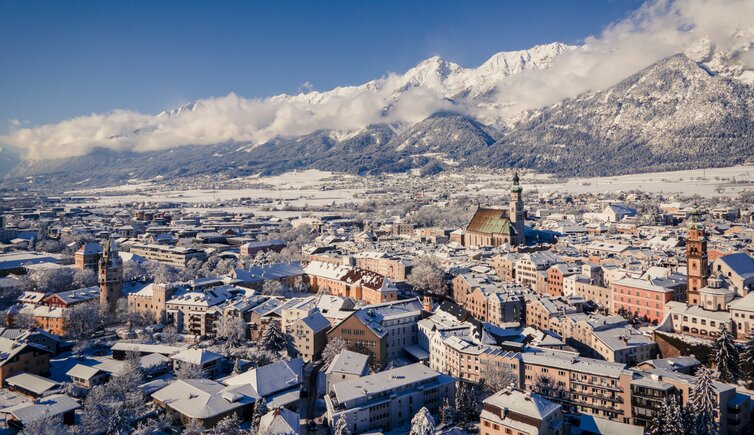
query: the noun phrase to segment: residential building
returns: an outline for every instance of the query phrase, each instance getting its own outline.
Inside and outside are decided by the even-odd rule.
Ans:
[[[333,429],[339,419],[344,418],[351,432],[356,433],[371,431],[391,431],[407,428],[416,412],[423,407],[436,414],[443,401],[447,399],[452,403],[455,397],[455,378],[437,372],[421,364],[417,363],[355,379],[338,383],[332,386],[331,391],[324,396],[327,409],[327,419]]]
[[[520,391],[507,388],[490,396],[483,401],[483,407],[480,417],[479,431],[481,435],[507,435],[514,434],[537,435],[560,435],[565,433],[563,414],[561,406],[535,393]]]

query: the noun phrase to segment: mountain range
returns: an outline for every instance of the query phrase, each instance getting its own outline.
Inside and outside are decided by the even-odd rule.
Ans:
[[[455,167],[517,167],[570,176],[610,175],[638,172],[720,166],[754,162],[754,75],[703,39],[686,51],[660,60],[638,72],[627,72],[625,79],[606,89],[588,92],[552,105],[510,116],[500,105],[501,83],[527,71],[545,71],[559,58],[578,48],[558,43],[539,46],[523,51],[498,53],[477,68],[466,68],[434,56],[401,75],[392,75],[357,86],[336,88],[330,91],[273,96],[268,101],[318,105],[334,100],[350,100],[366,94],[377,96],[385,121],[351,129],[322,129],[304,134],[274,137],[258,142],[228,140],[213,144],[191,145],[154,151],[116,151],[103,147],[83,156],[48,160],[23,160],[15,153],[0,149],[0,171],[12,167],[3,183],[34,181],[38,185],[65,186],[90,186],[113,185],[127,180],[219,174],[227,177],[282,173],[293,169],[312,168],[363,174],[419,169],[424,175]],[[441,95],[443,104],[423,119],[401,118],[401,106],[421,97],[421,91]],[[157,120],[196,114],[207,102],[200,100],[156,115]],[[126,135],[137,136],[145,131],[131,131]]]

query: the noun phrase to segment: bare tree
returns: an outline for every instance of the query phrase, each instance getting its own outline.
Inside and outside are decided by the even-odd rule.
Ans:
[[[207,377],[203,370],[199,366],[192,364],[181,363],[175,373],[178,378],[183,380],[190,379],[202,379]]]
[[[82,288],[89,287],[93,286],[97,284],[97,275],[93,270],[89,269],[85,269],[81,270],[80,269],[75,271],[72,282],[72,286],[76,288]]]
[[[83,340],[90,339],[92,335],[101,325],[101,318],[99,312],[99,305],[95,302],[87,302],[74,305],[64,312],[64,327],[67,336],[79,340]]]
[[[510,369],[502,365],[494,366],[489,364],[483,366],[480,375],[482,387],[485,391],[491,394],[510,386],[517,387],[519,386],[519,377]]]
[[[418,257],[414,260],[411,272],[408,277],[408,281],[414,288],[441,296],[447,296],[447,286],[445,280],[445,274],[440,265],[440,261],[435,257],[427,255]]]

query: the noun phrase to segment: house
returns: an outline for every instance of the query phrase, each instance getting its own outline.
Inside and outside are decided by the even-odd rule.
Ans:
[[[192,366],[201,370],[207,377],[214,377],[220,374],[223,368],[222,365],[224,358],[219,354],[201,349],[187,349],[173,355],[169,356],[173,363],[174,370],[178,370],[182,367],[187,366]]]
[[[250,419],[255,399],[244,394],[235,387],[229,387],[215,381],[204,379],[190,379],[188,380],[177,380],[165,387],[151,394],[157,406],[174,411],[184,425],[193,420],[206,429],[212,428],[223,418],[235,413],[243,420]]]
[[[291,411],[286,408],[276,408],[263,416],[260,420],[258,432],[264,434],[289,435],[297,435],[301,433],[300,428],[300,421],[301,417],[298,413]]]
[[[253,369],[237,375],[226,378],[221,382],[230,387],[238,387],[241,392],[256,399],[266,400],[268,408],[286,407],[292,410],[297,410],[303,378],[303,360],[299,358],[289,360],[284,360]]]
[[[75,267],[82,270],[87,269],[93,270],[94,272],[98,272],[98,265],[100,258],[102,255],[102,247],[99,243],[93,242],[83,244],[77,251],[74,256],[74,261]]]
[[[24,372],[39,375],[46,375],[49,371],[49,367],[50,351],[36,344],[16,342],[5,338],[0,338],[0,385],[4,385],[6,380],[11,377]]]
[[[484,399],[482,411],[480,415],[480,434],[489,435],[525,434],[530,435],[560,435],[565,433],[563,414],[561,406],[535,393],[520,391],[507,388]]]
[[[371,431],[392,431],[407,427],[410,423],[412,418],[423,406],[435,415],[446,398],[452,403],[455,397],[455,378],[439,373],[419,363],[417,363],[334,384],[330,392],[324,396],[327,409],[327,419],[333,429],[339,419],[344,418],[351,432],[356,433]]]
[[[405,300],[364,306],[347,317],[328,331],[328,341],[336,337],[342,337],[348,344],[350,349],[372,354],[377,362],[381,364],[387,360],[398,356],[402,354],[406,346],[418,344],[418,334],[417,323],[421,319],[423,306],[418,298]]]
[[[318,360],[327,342],[327,332],[330,328],[330,323],[318,310],[311,314],[294,322],[292,328],[292,336],[294,345],[305,362],[312,362]]]
[[[63,423],[66,425],[75,425],[75,411],[81,408],[81,405],[74,399],[66,395],[59,394],[48,396],[33,402],[26,402],[11,406],[0,410],[0,414],[4,414],[5,424],[6,428],[18,431],[22,431],[25,425],[39,418],[46,417],[62,416]]]
[[[286,242],[282,240],[266,240],[264,241],[259,241],[249,242],[244,244],[240,246],[240,254],[243,256],[256,256],[260,252],[281,252],[286,246]]]
[[[369,374],[369,356],[347,350],[343,350],[332,360],[325,372],[326,384],[326,392],[330,393],[332,385],[345,381],[356,379]]]
[[[70,378],[72,383],[81,387],[90,389],[95,386],[105,384],[110,378],[110,373],[99,368],[87,366],[81,364],[77,364],[69,370],[66,374]]]
[[[57,390],[60,386],[60,384],[44,377],[28,373],[20,373],[20,374],[12,376],[6,379],[5,383],[10,391],[16,391],[28,396],[36,398],[47,395],[52,391]]]

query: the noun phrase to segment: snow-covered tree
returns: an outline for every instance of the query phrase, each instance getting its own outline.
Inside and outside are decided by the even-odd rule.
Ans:
[[[663,405],[664,411],[664,420],[662,427],[662,433],[665,435],[683,435],[682,416],[682,410],[675,394],[671,394],[670,396]]]
[[[717,405],[716,393],[712,381],[711,371],[704,366],[701,366],[696,373],[696,380],[695,384],[690,391],[689,398],[695,414],[695,431],[700,434],[713,435],[717,434],[717,424],[715,420],[715,412]]]
[[[750,387],[754,384],[754,328],[751,328],[747,336],[746,342],[743,346],[743,351],[740,355],[740,369],[742,378],[748,383]]]
[[[64,311],[64,326],[67,336],[79,340],[85,340],[91,338],[92,335],[101,325],[100,307],[97,301],[83,303],[77,304]]]
[[[19,313],[13,317],[12,323],[14,327],[25,330],[30,330],[36,327],[37,323],[32,313],[25,311]]]
[[[732,335],[728,330],[725,325],[721,323],[718,335],[714,341],[715,355],[715,360],[718,377],[721,381],[731,383],[736,381],[739,376],[739,352]]]
[[[202,379],[207,377],[206,373],[202,370],[200,366],[192,364],[181,363],[175,371],[176,376],[180,379],[184,380],[189,379]]]
[[[264,399],[260,398],[254,404],[253,412],[252,417],[251,423],[252,431],[256,433],[259,429],[261,418],[268,412],[268,408],[266,403]]]
[[[345,339],[336,336],[329,340],[326,345],[323,351],[321,357],[325,367],[329,366],[333,359],[344,350],[348,348],[348,344]]]
[[[476,397],[476,393],[473,387],[461,381],[457,381],[456,386],[455,407],[456,413],[455,417],[457,422],[465,424],[476,420],[478,416],[477,414],[478,402]]]
[[[184,426],[183,430],[181,431],[181,435],[201,435],[205,434],[205,430],[201,423],[194,419],[190,419]]]
[[[519,385],[519,377],[511,370],[504,366],[483,365],[480,378],[482,379],[481,387],[488,393],[492,394],[505,388],[512,386],[516,389]]]
[[[667,420],[667,408],[663,403],[655,413],[653,417],[648,424],[646,432],[650,435],[662,435],[664,427],[666,426]]]
[[[242,435],[246,433],[241,427],[241,422],[236,413],[234,413],[225,417],[218,422],[208,433],[210,435]]]
[[[439,410],[439,415],[440,421],[443,425],[448,426],[455,424],[456,411],[450,403],[446,396],[442,405]]]
[[[77,269],[74,273],[72,283],[72,287],[77,288],[83,288],[92,286],[97,285],[97,274],[93,270],[89,269]]]
[[[407,278],[408,283],[418,290],[424,291],[441,296],[447,296],[447,286],[445,280],[445,275],[440,262],[436,257],[425,255],[414,259],[411,271]]]
[[[351,432],[349,428],[345,417],[341,416],[336,423],[334,430],[334,435],[351,435]]]
[[[279,352],[285,349],[288,341],[286,335],[281,331],[281,327],[279,322],[273,320],[268,323],[261,336],[259,343],[263,349],[273,352]]]
[[[275,280],[267,280],[263,283],[262,290],[262,294],[272,296],[282,296],[288,293],[289,289],[284,285],[280,282]]]
[[[225,342],[228,348],[235,348],[241,346],[246,340],[246,324],[240,316],[226,315],[222,315],[216,325],[217,329],[217,338],[225,338]]]
[[[147,269],[141,264],[135,261],[127,261],[123,263],[123,281],[135,281],[145,279],[147,276]]]
[[[43,415],[30,421],[25,422],[23,430],[21,432],[22,435],[64,435],[71,432],[64,426],[62,416],[60,415],[52,416],[54,415]]]
[[[142,380],[142,376],[137,357],[128,358],[122,369],[117,373],[109,383],[92,388],[84,402],[82,417],[82,429],[87,433],[127,434],[131,432],[133,422],[146,412],[146,401],[143,391],[139,386]]]
[[[682,407],[681,420],[683,431],[683,435],[695,435],[696,425],[696,415],[692,405],[689,403]]]
[[[433,435],[435,428],[435,423],[434,419],[426,407],[422,407],[414,416],[411,421],[411,428],[410,435]]]

